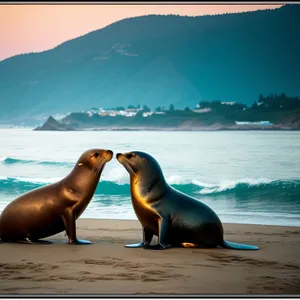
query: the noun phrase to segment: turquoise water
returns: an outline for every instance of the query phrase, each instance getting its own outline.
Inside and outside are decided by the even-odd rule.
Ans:
[[[136,150],[148,152],[156,158],[160,164],[167,180],[172,186],[202,201],[215,210],[223,222],[300,226],[300,132],[257,131],[213,132],[151,132],[147,131],[77,132],[40,132],[29,129],[0,129],[0,212],[11,201],[21,194],[30,190],[61,179],[70,172],[81,153],[90,148],[96,147],[110,149],[115,153]],[[137,219],[132,208],[129,191],[129,175],[115,158],[105,166],[94,197],[82,217],[110,219]]]

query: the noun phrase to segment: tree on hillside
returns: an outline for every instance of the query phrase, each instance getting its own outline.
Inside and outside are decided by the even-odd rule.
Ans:
[[[185,107],[185,109],[183,110],[187,111],[191,111],[189,107]]]
[[[157,112],[161,112],[161,107],[159,106],[155,108],[156,113]]]
[[[170,104],[169,109],[170,112],[174,112],[175,109],[173,104]]]
[[[143,112],[149,112],[152,110],[146,105],[144,105],[143,108]]]
[[[258,102],[261,103],[262,103],[264,99],[263,94],[259,94],[259,97]]]
[[[210,108],[210,102],[208,101],[201,101],[198,103],[198,107],[201,108]]]
[[[254,102],[252,106],[252,109],[263,111],[279,111],[286,110],[284,111],[292,110],[300,108],[300,102],[299,97],[289,97],[284,93],[279,94],[281,95],[275,94],[271,94],[267,96],[264,96],[260,93],[258,101]]]
[[[132,105],[128,105],[128,109],[136,109],[136,107]]]

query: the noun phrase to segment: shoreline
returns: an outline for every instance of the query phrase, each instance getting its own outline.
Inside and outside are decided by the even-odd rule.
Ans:
[[[220,128],[204,127],[185,128],[171,127],[113,127],[101,127],[79,128],[75,128],[71,130],[65,130],[57,128],[58,129],[41,129],[37,127],[31,126],[23,126],[25,127],[17,126],[0,126],[0,129],[3,130],[17,129],[35,131],[53,131],[74,132],[79,132],[88,131],[86,132],[95,131],[154,131],[177,132],[209,132],[232,131],[230,132],[237,131],[275,131],[273,132],[280,131],[296,131],[296,132],[300,131],[300,128],[282,127],[224,127]]]
[[[223,223],[225,239],[234,242],[260,246],[260,251],[246,251],[217,248],[212,249],[202,248],[173,248],[163,251],[156,251],[124,248],[124,244],[139,242],[142,236],[141,226],[139,221],[80,218],[77,222],[77,232],[78,238],[91,240],[92,244],[83,246],[68,245],[66,236],[64,232],[46,239],[52,241],[53,245],[33,245],[0,243],[1,252],[0,271],[0,294],[55,294],[65,295],[69,294],[102,295],[218,295],[226,294],[231,295],[238,294],[242,295],[277,294],[294,295],[300,293],[299,255],[300,249],[299,237],[300,227]]]
[[[101,127],[79,128],[73,128],[72,130],[56,129],[44,129],[34,128],[33,131],[68,131],[66,132],[78,131],[82,132],[83,131],[164,131],[168,132],[172,131],[177,132],[187,132],[185,131],[197,132],[204,131],[202,132],[219,131],[300,131],[300,128],[282,127],[260,127],[262,126],[254,127],[221,127],[206,126],[202,127],[193,127],[189,128],[171,127]]]
[[[234,225],[240,226],[238,225],[247,226],[265,226],[278,227],[282,227],[299,228],[300,231],[300,224],[298,225],[286,225],[272,224],[254,223],[247,223],[229,222],[223,222],[222,220],[222,224],[225,226],[236,226]],[[80,219],[83,220],[93,220],[97,222],[98,221],[106,221],[110,222],[112,221],[119,222],[117,221],[124,222],[139,222],[137,218],[135,219],[125,219],[107,218],[101,218],[89,217],[81,216]],[[0,212],[1,214],[1,210]]]

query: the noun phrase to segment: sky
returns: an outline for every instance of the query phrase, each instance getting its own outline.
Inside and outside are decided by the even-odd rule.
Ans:
[[[194,16],[250,11],[261,9],[270,9],[280,7],[281,5],[208,5],[201,4],[195,5],[128,5],[120,5],[116,4],[112,5],[95,4],[91,5],[84,4],[80,5],[65,4],[45,5],[32,4],[20,5],[10,5],[0,4],[0,61],[4,59],[18,54],[32,52],[39,52],[53,48],[65,41],[81,36],[87,33],[104,27],[119,20],[130,17],[152,14],[174,14]]]

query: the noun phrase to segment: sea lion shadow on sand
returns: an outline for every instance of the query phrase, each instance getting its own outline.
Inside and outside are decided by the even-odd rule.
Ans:
[[[35,244],[50,244],[52,243],[41,239],[66,231],[68,238],[70,244],[90,244],[90,241],[81,240],[77,239],[76,232],[76,221],[87,207],[93,196],[106,163],[112,159],[114,153],[110,150],[96,149],[91,149],[84,152],[80,157],[71,172],[64,178],[58,182],[35,189],[22,195],[7,205],[0,217],[0,242],[13,242]]]
[[[260,248],[256,246],[235,243],[224,240],[223,226],[218,216],[210,207],[196,199],[181,192],[171,187],[166,181],[159,164],[152,156],[144,152],[135,151],[122,154],[118,153],[116,156],[118,161],[123,165],[130,175],[130,187],[132,203],[135,213],[143,228],[143,241],[139,243],[126,245],[125,247],[132,248],[138,248],[162,250],[172,247],[213,248],[220,247],[241,250],[257,250]],[[158,241],[157,245],[150,245],[154,235],[158,236]]]

